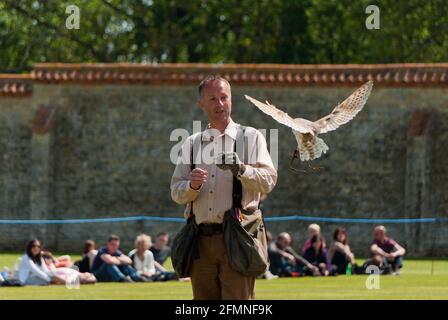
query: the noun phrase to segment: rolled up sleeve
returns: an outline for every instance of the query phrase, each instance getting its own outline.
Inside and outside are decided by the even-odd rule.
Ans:
[[[243,188],[247,188],[249,190],[256,191],[267,195],[275,187],[277,180],[277,172],[272,162],[272,160],[267,149],[267,144],[263,135],[258,131],[256,131],[256,148],[251,148],[250,153],[251,153],[249,159],[256,159],[255,164],[247,164],[245,171],[239,178],[242,184]]]

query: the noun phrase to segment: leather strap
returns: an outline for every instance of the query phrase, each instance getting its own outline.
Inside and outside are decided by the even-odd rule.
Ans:
[[[234,152],[236,152],[240,160],[244,161],[245,157],[245,148],[246,144],[245,137],[245,131],[246,127],[239,125],[237,129],[237,133],[234,145]],[[232,201],[232,208],[242,208],[242,186],[241,182],[237,177],[233,176]],[[197,159],[197,152],[199,152],[200,147],[198,146],[202,145],[202,133],[193,140],[191,144],[190,161],[190,166],[191,172],[196,166],[194,160]],[[194,215],[193,210],[193,202],[191,202],[190,209],[190,216]],[[237,143],[238,141],[242,141],[242,143]]]
[[[197,155],[200,150],[200,146],[202,146],[202,133],[201,133],[191,142],[190,157],[190,171],[194,170],[196,166],[195,160],[197,159]],[[190,217],[194,216],[193,209],[193,200],[190,204]]]
[[[235,176],[233,176],[233,180],[232,201],[232,208],[242,208],[242,185],[240,180]],[[244,149],[245,143],[244,138],[245,140],[244,134],[246,128],[242,126],[238,126],[236,138],[234,146],[234,152],[236,152],[240,160],[244,162]],[[242,141],[242,143],[238,143],[238,141]],[[236,149],[238,145],[238,150]]]

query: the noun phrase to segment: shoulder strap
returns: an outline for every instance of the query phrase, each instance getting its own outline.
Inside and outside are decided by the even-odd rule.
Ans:
[[[238,126],[237,133],[234,146],[234,152],[236,152],[240,160],[244,162],[245,156],[245,138],[244,134],[245,134],[246,127],[242,126]],[[237,177],[233,176],[233,180],[232,203],[232,208],[242,208],[242,186],[241,182]]]
[[[192,171],[196,166],[195,160],[197,159],[197,155],[200,151],[200,147],[202,144],[202,131],[201,133],[191,140],[190,157],[190,171]],[[193,214],[193,200],[190,204],[190,216],[194,215]]]
[[[202,143],[202,131],[201,133],[191,140],[190,159],[190,168],[191,170],[195,169],[196,165],[195,161],[197,160],[197,156],[200,151]]]

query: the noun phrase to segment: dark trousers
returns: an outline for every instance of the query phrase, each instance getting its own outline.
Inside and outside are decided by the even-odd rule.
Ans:
[[[99,269],[94,272],[94,274],[98,282],[119,282],[123,281],[126,276],[130,276],[133,281],[142,281],[142,279],[135,269],[128,265],[116,265],[104,263]]]
[[[350,262],[344,254],[338,251],[335,251],[331,263],[333,264],[332,265],[336,266],[338,275],[339,274],[346,274],[347,267]]]
[[[296,270],[294,270],[294,266],[286,259],[282,257],[279,255],[270,255],[270,264],[269,269],[272,274],[280,276],[285,277],[291,276],[291,273]]]
[[[391,271],[395,272],[402,268],[403,264],[403,258],[402,256],[398,256],[392,261],[390,261],[386,258],[383,259],[383,261],[385,268],[391,268]]]
[[[177,280],[178,278],[175,272],[171,272],[168,271],[164,272],[160,272],[156,274],[146,278],[151,281],[164,281]]]

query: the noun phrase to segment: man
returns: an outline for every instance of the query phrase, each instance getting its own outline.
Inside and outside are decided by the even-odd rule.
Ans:
[[[151,246],[150,250],[153,254],[155,260],[158,264],[163,265],[167,259],[171,254],[171,248],[167,245],[169,241],[169,236],[167,232],[161,232],[156,235],[156,239],[154,244]]]
[[[135,269],[131,267],[132,261],[129,257],[125,255],[119,250],[120,244],[120,238],[115,235],[111,235],[108,239],[106,247],[103,247],[99,249],[92,266],[92,270],[98,282],[136,282],[145,281],[145,279],[140,276]]]
[[[193,145],[199,140],[202,150],[208,150],[217,146],[213,156],[219,158],[220,151],[224,156],[223,162],[218,161],[200,161],[192,171],[190,163],[183,161],[178,161],[171,182],[171,193],[173,200],[179,204],[187,204],[185,215],[189,215],[192,203],[195,220],[199,227],[198,246],[200,258],[193,260],[191,279],[194,299],[254,299],[255,276],[246,276],[234,270],[228,262],[222,227],[224,213],[234,207],[232,194],[234,179],[238,179],[242,186],[242,194],[241,205],[244,210],[257,210],[261,194],[268,194],[276,184],[277,174],[267,149],[266,142],[262,134],[254,128],[246,127],[244,131],[248,141],[253,141],[248,147],[248,156],[252,159],[247,163],[243,163],[244,159],[240,159],[235,149],[238,145],[236,136],[243,129],[231,119],[232,104],[231,87],[228,81],[218,76],[208,76],[200,84],[198,89],[199,93],[198,105],[207,115],[209,123],[206,130],[189,137],[182,147],[182,154],[184,159],[188,159]]]
[[[398,275],[401,267],[402,269],[402,258],[405,253],[405,249],[392,239],[386,236],[386,228],[381,225],[374,228],[374,239],[371,245],[370,249],[373,260],[379,260],[380,257],[383,261],[383,266],[386,268],[390,267],[393,274]]]
[[[311,274],[318,274],[318,268],[310,263],[294,251],[290,246],[292,239],[289,233],[283,232],[277,236],[277,240],[270,243],[268,249],[270,261],[270,270],[272,274],[285,277],[295,276],[295,274],[304,273],[307,268]]]

